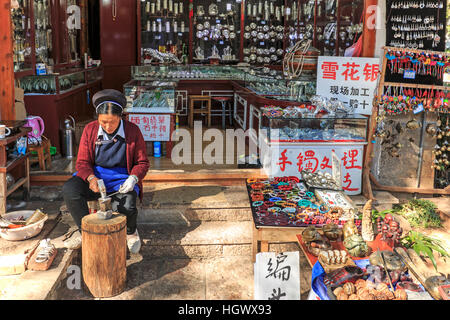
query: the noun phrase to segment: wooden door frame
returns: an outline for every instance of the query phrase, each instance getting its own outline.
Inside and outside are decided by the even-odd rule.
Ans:
[[[14,86],[13,49],[11,14],[11,0],[0,0],[0,120],[14,120],[15,118],[14,104],[15,100]]]

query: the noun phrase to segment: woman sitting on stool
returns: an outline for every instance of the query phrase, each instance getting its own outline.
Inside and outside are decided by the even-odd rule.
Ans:
[[[93,97],[93,102],[99,120],[91,122],[84,128],[80,143],[76,164],[77,173],[63,185],[63,195],[67,208],[80,230],[82,218],[89,213],[87,201],[97,200],[100,196],[97,180],[102,179],[105,184],[107,193],[121,192],[112,196],[112,209],[127,216],[127,244],[131,253],[138,253],[141,245],[136,225],[138,211],[136,205],[137,195],[142,200],[143,192],[142,181],[148,170],[149,166],[144,139],[140,130],[135,124],[122,119],[123,109],[126,105],[126,98],[120,91],[109,89],[96,93]],[[78,229],[69,239],[64,242],[66,248],[76,249],[81,247],[81,234]]]

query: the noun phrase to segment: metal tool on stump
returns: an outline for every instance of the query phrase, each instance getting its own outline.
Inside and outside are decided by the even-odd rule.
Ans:
[[[126,284],[126,254],[127,250],[126,239],[126,216],[118,213],[113,213],[111,207],[111,197],[107,197],[106,193],[106,189],[102,180],[99,180],[99,185],[101,196],[98,201],[100,207],[96,214],[85,215],[82,220],[82,271],[84,282],[92,295],[97,298],[114,296],[123,292]]]

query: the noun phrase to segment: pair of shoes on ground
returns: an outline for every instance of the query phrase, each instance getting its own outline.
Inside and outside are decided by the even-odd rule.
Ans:
[[[141,242],[139,236],[137,228],[135,232],[136,233],[130,234],[132,235],[127,235],[127,245],[131,253],[135,254],[139,252],[141,247]],[[76,250],[77,249],[81,248],[82,241],[82,237],[80,231],[76,230],[78,231],[74,232],[70,238],[64,241],[64,246],[68,249]]]

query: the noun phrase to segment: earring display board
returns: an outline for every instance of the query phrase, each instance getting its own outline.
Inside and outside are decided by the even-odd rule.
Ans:
[[[417,0],[413,1],[403,0],[386,0],[386,45],[401,48],[424,49],[438,51],[445,51],[446,11],[446,0]]]
[[[14,72],[18,72],[32,69],[33,65],[32,56],[31,22],[31,17],[30,0],[18,0],[19,8],[11,10],[11,18],[13,26],[13,50],[14,54],[13,58],[14,64]]]
[[[236,1],[227,1],[203,0],[194,2],[193,14],[193,24],[194,28],[193,33],[193,62],[200,62],[211,59],[218,59],[225,63],[235,63],[239,62],[240,46],[240,31],[241,3]]]
[[[138,1],[140,6],[141,20],[140,28],[141,34],[141,64],[148,64],[152,59],[152,51],[156,50],[162,53],[173,53],[182,63],[187,61],[189,38],[189,0],[148,0],[146,1]]]

